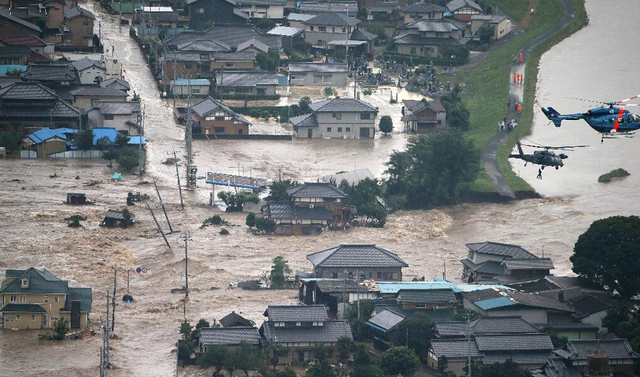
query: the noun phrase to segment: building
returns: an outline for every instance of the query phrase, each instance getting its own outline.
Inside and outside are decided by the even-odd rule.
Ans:
[[[262,42],[253,38],[242,43],[237,46],[237,52],[246,51],[252,51],[257,54],[258,53],[267,53],[269,50],[269,46]]]
[[[484,13],[481,6],[471,0],[453,0],[446,4],[448,9],[453,16],[456,20],[464,22],[470,22],[473,15],[478,15]]]
[[[370,104],[360,100],[349,98],[336,98],[332,99],[310,104],[311,113],[291,118],[290,120],[293,125],[294,131],[297,132],[299,138],[374,138],[375,134],[375,121],[378,110]]]
[[[403,100],[404,107],[405,111],[404,115],[401,119],[405,125],[405,132],[424,133],[436,129],[443,129],[447,127],[446,118],[446,110],[439,100],[435,100],[429,101],[423,98],[421,101],[411,100]]]
[[[304,23],[312,18],[316,17],[316,15],[314,14],[310,14],[296,13],[292,12],[287,15],[286,19],[289,25],[289,27],[304,30],[305,28]]]
[[[280,36],[283,49],[284,48],[293,48],[295,44],[299,43],[304,41],[304,28],[299,28],[283,26],[277,26],[267,32],[267,34],[271,35]]]
[[[189,12],[189,29],[196,30],[200,29],[204,26],[215,24],[246,24],[249,20],[249,16],[237,8],[238,4],[233,0],[187,0],[187,4]]]
[[[65,46],[84,47],[94,47],[94,31],[93,33],[95,17],[92,12],[77,6],[64,12],[65,22],[64,20],[63,35],[63,43]]]
[[[340,13],[322,13],[317,16],[310,19],[304,22],[305,38],[305,42],[317,48],[325,49],[331,41],[337,40],[342,41],[348,40],[352,32],[361,21],[354,17],[348,17],[344,14]]]
[[[279,36],[275,35],[270,35],[265,32],[258,29],[251,25],[246,24],[242,25],[236,24],[229,24],[229,20],[202,31],[186,31],[167,38],[164,43],[167,48],[171,51],[177,50],[179,46],[183,46],[187,43],[204,40],[217,42],[227,46],[233,51],[237,50],[239,45],[252,39],[258,40],[267,45],[269,49],[280,50],[281,46],[281,40]],[[190,51],[194,52],[196,50],[191,47]],[[201,1],[209,1],[207,0],[198,0]]]
[[[45,157],[57,153],[67,151],[71,144],[72,138],[78,131],[74,129],[64,128],[51,129],[47,127],[44,127],[33,132],[23,139],[22,144],[22,150],[28,150],[35,151],[39,157]]]
[[[477,33],[479,29],[486,26],[492,28],[494,32],[493,37],[494,40],[498,40],[510,33],[512,29],[512,25],[510,20],[506,16],[492,15],[473,15],[471,18],[471,34],[478,38]]]
[[[457,299],[452,289],[448,288],[444,288],[442,289],[420,290],[399,290],[397,297],[397,301],[405,311],[411,311],[419,309],[434,310],[446,309],[453,310],[457,305]]]
[[[237,2],[237,9],[248,15],[250,19],[255,20],[266,18],[276,20],[284,20],[284,9],[287,4],[287,0],[241,0]]]
[[[38,37],[34,35],[0,35],[0,47],[28,47],[30,50],[46,56],[53,53],[53,46],[48,44],[44,41]]]
[[[43,127],[80,129],[81,123],[81,111],[62,99],[52,90],[36,82],[16,82],[0,89],[0,130],[6,132],[19,132],[26,133]]]
[[[180,20],[178,12],[173,10],[173,8],[169,6],[146,6],[135,10],[135,21],[138,23],[149,23],[151,21],[159,26],[157,27],[177,28]],[[142,29],[143,34],[147,32],[147,30]]]
[[[346,85],[347,68],[346,64],[324,63],[290,63],[288,68],[289,78],[289,84],[292,86],[337,86],[341,87]]]
[[[117,89],[107,88],[103,88],[96,86],[84,86],[80,88],[70,91],[70,93],[74,99],[73,103],[76,107],[81,108],[90,107],[93,101],[102,101],[125,102],[128,96],[129,95]]]
[[[554,355],[543,368],[546,377],[576,376],[634,376],[634,365],[640,358],[640,354],[634,351],[626,339],[615,339],[581,340],[570,340],[565,347],[554,351]]]
[[[406,54],[423,56],[435,58],[440,57],[440,48],[444,46],[462,46],[466,41],[466,26],[463,22],[446,19],[421,19],[401,26],[397,28],[398,35],[394,38],[394,42],[397,46],[397,52],[401,54]]]
[[[314,348],[319,345],[333,349],[341,338],[346,338],[353,342],[353,338],[349,324],[345,321],[333,321],[329,319],[324,305],[312,305],[308,306],[269,306],[264,314],[268,318],[262,325],[260,332],[267,344],[279,344],[283,349],[279,359],[279,364],[296,363],[305,363],[315,359]],[[337,352],[331,352],[330,360],[335,360]]]
[[[193,127],[198,129],[198,133],[214,136],[219,134],[226,135],[241,135],[249,133],[250,122],[241,115],[236,113],[220,102],[214,99],[209,96],[203,100],[191,107],[191,111],[194,122]]]
[[[42,34],[42,29],[36,25],[32,23],[23,20],[10,14],[5,10],[0,10],[0,35],[30,35],[38,37]]]
[[[123,100],[121,101],[92,101],[87,111],[87,115],[90,127],[94,130],[98,128],[107,128],[114,129],[125,135],[132,136],[137,136],[141,135],[141,109],[140,102],[136,101],[127,102]]]
[[[32,267],[25,270],[6,270],[5,279],[2,283],[1,291],[2,295],[2,329],[33,329],[54,328],[55,322],[60,319],[68,320],[71,329],[87,328],[92,302],[92,288],[72,288],[68,286],[68,282],[60,279],[45,269],[41,270]]]
[[[550,270],[554,268],[553,262],[548,258],[539,258],[518,245],[512,245],[493,242],[483,242],[479,243],[470,243],[466,244],[468,251],[468,257],[461,261],[464,267],[462,279],[469,282],[492,281],[502,282],[500,283],[536,280],[550,274]]]
[[[343,277],[346,270],[350,278],[356,277],[361,279],[392,280],[402,281],[402,269],[409,266],[397,255],[388,250],[379,247],[375,245],[344,244],[332,248],[320,251],[307,255],[307,259],[314,265],[314,277],[319,278],[334,278]]]
[[[109,209],[106,214],[104,219],[100,224],[100,226],[104,226],[112,228],[117,227],[125,227],[133,223],[134,219],[134,215],[129,212],[128,219],[125,215],[124,211],[113,210]]]
[[[253,322],[236,313],[237,312],[233,311],[231,313],[220,319],[219,323],[223,327],[251,327],[255,325]]]
[[[415,3],[403,7],[401,11],[401,15],[405,24],[411,23],[423,19],[441,19],[445,16],[443,15],[448,12],[447,8],[431,3],[422,1]]]
[[[102,62],[85,57],[72,63],[78,72],[80,79],[80,83],[85,84],[99,84],[106,79],[106,67]]]
[[[355,16],[358,11],[358,3],[354,1],[320,2],[316,1],[304,1],[299,4],[298,9],[300,13],[318,15],[326,13],[331,13]]]
[[[259,331],[256,327],[236,326],[232,327],[222,327],[212,328],[204,327],[199,329],[200,333],[199,338],[199,349],[201,353],[206,353],[211,346],[238,347],[244,342],[248,343],[256,349],[259,349],[261,345],[261,337]]]
[[[128,82],[124,80],[117,78],[110,78],[100,83],[100,87],[105,88],[110,88],[122,91],[126,93],[130,90],[130,86]]]
[[[221,91],[225,94],[237,95],[235,94],[258,96],[272,96],[276,94],[276,89],[278,85],[278,80],[276,72],[260,71],[231,71],[227,72],[219,72],[216,76],[216,90]]]
[[[179,79],[175,80],[171,80],[170,85],[171,89],[171,93],[176,96],[186,96],[190,94],[197,97],[200,96],[208,96],[210,88],[210,81],[207,79]]]

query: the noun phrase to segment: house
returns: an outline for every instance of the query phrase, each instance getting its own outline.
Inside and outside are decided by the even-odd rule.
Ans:
[[[367,19],[370,20],[374,19],[374,14],[390,14],[396,9],[401,9],[408,4],[408,0],[364,0],[359,4],[367,10]]]
[[[98,128],[111,128],[125,135],[132,136],[141,135],[140,120],[141,122],[141,109],[140,102],[136,101],[127,102],[123,100],[121,101],[92,101],[90,107],[87,111],[87,116],[91,127],[94,131]],[[117,92],[121,92],[114,89],[112,89]]]
[[[27,70],[21,76],[24,81],[31,82],[37,82],[55,91],[58,96],[65,101],[69,102],[73,102],[73,97],[69,92],[76,89],[76,85],[80,84],[80,78],[76,68],[70,63],[38,64],[32,63],[27,66]]]
[[[0,47],[0,65],[4,66],[3,69],[7,70],[3,72],[4,76],[8,72],[12,70],[24,71],[29,63],[51,63],[52,59],[48,55],[39,53],[26,46],[19,46],[17,47]]]
[[[461,375],[465,374],[464,370],[468,362],[469,356],[474,364],[481,363],[481,354],[475,342],[471,342],[463,339],[439,340],[433,339],[431,343],[428,353],[427,365],[434,369],[438,369],[438,360],[445,357],[447,361],[447,366],[446,371]]]
[[[63,35],[63,43],[65,46],[84,47],[94,47],[94,31],[93,33],[95,17],[92,12],[77,6],[67,11],[64,12],[65,22],[64,20]]]
[[[260,332],[267,344],[277,344],[284,348],[279,360],[279,364],[296,363],[305,363],[315,359],[314,348],[319,345],[333,349],[341,338],[348,338],[352,342],[353,338],[349,324],[345,321],[335,321],[330,320],[323,305],[313,305],[309,306],[269,306],[264,314],[268,318],[262,325]],[[337,352],[331,352],[330,360],[335,360]]]
[[[436,338],[441,339],[445,339],[466,338],[469,330],[472,336],[479,335],[502,334],[518,334],[541,333],[540,329],[518,316],[507,316],[503,317],[481,317],[470,322],[464,321],[447,321],[439,322],[434,324],[434,333]]]
[[[391,334],[398,326],[401,322],[405,320],[405,316],[392,310],[385,309],[374,315],[365,323],[373,329],[375,334],[374,339],[374,344],[377,338],[387,341],[391,340]]]
[[[125,102],[128,96],[129,95],[117,89],[107,88],[103,88],[96,86],[84,86],[80,88],[70,91],[70,93],[74,99],[73,104],[79,108],[84,108],[92,105],[92,101],[102,101]]]
[[[237,312],[233,311],[231,313],[222,318],[221,318],[219,322],[221,326],[226,328],[231,327],[251,327],[255,325],[253,322],[236,313]]]
[[[187,0],[187,4],[189,13],[189,28],[193,30],[201,29],[204,26],[214,24],[244,24],[248,22],[249,18],[247,14],[239,10],[236,1],[232,0]]]
[[[300,138],[374,138],[375,134],[375,119],[378,112],[377,108],[366,102],[360,100],[349,98],[335,98],[333,99],[310,104],[311,113],[294,117],[290,119],[294,129]]]
[[[207,96],[209,92],[210,88],[210,81],[207,79],[178,79],[176,80],[171,80],[170,85],[172,94],[178,96],[185,96],[190,94],[193,96]]]
[[[283,26],[276,26],[267,32],[267,34],[270,35],[278,36],[281,38],[282,48],[293,48],[295,44],[299,43],[304,40],[304,28],[299,28]]]
[[[78,72],[80,79],[80,83],[85,84],[99,84],[106,79],[106,68],[102,62],[85,57],[72,63]]]
[[[222,327],[212,328],[204,327],[199,329],[200,333],[199,338],[199,349],[201,353],[206,353],[211,346],[239,347],[243,341],[258,349],[261,347],[261,337],[258,328],[251,326],[236,326],[234,327]]]
[[[257,20],[265,18],[277,20],[281,20],[284,19],[284,9],[287,4],[287,0],[242,0],[237,2],[237,9],[248,15],[250,19]]]
[[[355,50],[354,50],[356,54],[362,54],[362,53],[371,55],[373,53],[374,43],[378,36],[365,30],[356,29],[351,33],[349,45],[351,52],[351,45],[356,45]],[[354,42],[365,42],[358,45]],[[333,42],[339,42],[334,40]]]
[[[216,90],[221,91],[225,94],[229,94],[233,95],[237,94],[259,96],[271,96],[275,95],[278,82],[277,74],[275,72],[261,71],[232,71],[228,72],[219,72],[216,76]]]
[[[348,17],[344,14],[340,13],[322,13],[317,16],[310,19],[304,22],[305,38],[305,42],[317,48],[325,49],[328,45],[328,43],[335,40],[344,41],[348,39],[352,32],[361,21],[354,17]]]
[[[193,127],[199,129],[198,133],[206,135],[240,135],[249,133],[249,127],[251,123],[241,115],[236,113],[220,102],[214,99],[209,96],[191,107],[191,112],[195,123]]]
[[[32,23],[23,20],[10,14],[5,10],[0,10],[0,35],[32,35],[38,37],[42,35],[42,29],[36,25]]]
[[[126,227],[127,222],[134,222],[134,215],[130,212],[128,218],[125,218],[125,214],[124,211],[113,210],[109,209],[103,220],[99,225],[112,228],[117,227]]]
[[[228,20],[220,24],[218,24],[202,31],[186,31],[167,38],[164,43],[170,51],[177,50],[179,46],[189,42],[203,40],[214,41],[228,46],[232,51],[236,51],[239,45],[252,39],[258,40],[269,46],[269,49],[281,50],[281,41],[279,36],[275,35],[270,35],[262,31],[251,25],[229,24]],[[207,0],[198,0],[201,1],[209,1]]]
[[[49,45],[44,41],[37,36],[27,34],[29,35],[0,35],[0,47],[27,47],[31,50],[40,54],[47,56],[53,52],[53,46]]]
[[[564,371],[567,376],[634,376],[634,365],[640,358],[640,354],[634,351],[626,339],[619,339],[578,340],[570,340],[565,347],[554,351],[555,360],[548,364],[543,368],[546,373],[545,376],[551,377],[562,376]]]
[[[418,290],[400,290],[398,293],[397,300],[398,304],[402,305],[403,310],[407,310],[426,309],[431,310],[448,309],[453,310],[457,305],[457,301],[453,289],[446,289]]]
[[[287,235],[298,234],[307,234],[319,233],[326,230],[329,226],[343,228],[350,224],[351,216],[355,209],[343,204],[342,200],[346,198],[346,193],[327,183],[306,183],[287,190],[292,200],[283,202],[268,202],[262,209],[264,216],[275,223],[275,233]]]
[[[287,15],[286,19],[290,27],[304,30],[304,23],[312,18],[316,17],[316,14],[312,14],[296,13],[292,12]]]
[[[375,286],[376,285],[366,284],[357,278],[349,278],[348,274],[340,273],[340,278],[311,278],[303,277],[299,278],[300,283],[299,294],[299,300],[306,305],[323,304],[333,318],[334,314],[337,318],[343,318],[345,312],[360,300],[377,300],[379,292]]]
[[[456,20],[464,22],[470,22],[473,15],[478,15],[484,13],[481,6],[471,0],[453,0],[446,4],[448,9],[453,16]]]
[[[350,278],[354,276],[361,279],[394,280],[402,281],[402,268],[408,267],[408,264],[399,257],[395,253],[372,244],[367,245],[363,244],[343,244],[332,248],[320,251],[307,255],[307,259],[314,265],[314,277],[319,278],[336,278],[344,276],[346,270]]]
[[[289,84],[292,86],[337,86],[341,87],[346,85],[347,68],[346,64],[327,63],[290,63],[288,68],[289,78]]]
[[[151,20],[160,27],[173,28],[177,28],[180,20],[178,12],[174,10],[171,6],[146,6],[135,10],[135,22],[140,23],[148,22]],[[147,31],[143,29],[143,34],[147,32]]]
[[[575,310],[567,303],[561,302],[555,299],[535,294],[521,292],[505,289],[491,288],[487,289],[462,293],[462,301],[464,309],[470,309],[478,312],[482,316],[489,316],[493,317],[518,315],[528,322],[536,324],[544,324],[562,322],[571,322],[572,314]]]
[[[26,133],[30,130],[38,129],[43,127],[80,129],[81,123],[81,111],[62,99],[52,90],[37,82],[16,82],[0,89],[0,130],[6,132],[19,132]]]
[[[401,11],[401,15],[405,24],[411,23],[423,19],[443,19],[444,14],[448,12],[447,8],[428,2],[421,1],[421,2],[414,3],[403,7]]]
[[[44,127],[33,132],[23,139],[22,144],[22,149],[36,151],[38,156],[43,157],[68,150],[72,139],[72,136],[77,133],[77,129],[61,128],[51,129],[47,127]]]
[[[479,29],[485,26],[493,28],[493,39],[498,40],[510,33],[512,29],[512,25],[510,20],[506,16],[494,15],[473,15],[471,18],[471,34],[477,37],[477,33]]]
[[[217,70],[251,70],[257,67],[256,60],[256,54],[254,50],[249,49],[241,52],[219,53],[213,53],[208,72],[203,72],[200,74],[204,77],[214,77]]]
[[[267,53],[269,50],[269,46],[262,42],[253,38],[242,43],[237,46],[237,52],[244,51],[252,51],[255,53]]]
[[[45,269],[41,270],[32,267],[25,270],[6,270],[5,277],[1,287],[2,299],[2,329],[33,329],[54,328],[55,322],[60,319],[68,320],[71,329],[87,328],[92,302],[92,288],[72,288],[68,286],[68,282],[60,279]]]
[[[493,242],[482,242],[480,243],[470,243],[466,244],[468,251],[468,257],[461,261],[464,267],[463,272],[462,279],[469,282],[490,281],[512,282],[536,280],[550,274],[550,270],[554,268],[553,262],[548,258],[539,258],[520,246]]]
[[[326,13],[344,14],[345,15],[349,14],[353,17],[358,13],[358,3],[355,1],[320,2],[314,1],[304,1],[299,4],[298,10],[301,14],[311,14],[318,15]]]
[[[424,133],[436,129],[443,129],[447,127],[446,118],[446,110],[439,100],[433,100],[429,101],[424,98],[420,101],[414,100],[403,100],[404,108],[405,110],[404,115],[401,119],[405,125],[405,132]]]
[[[441,54],[440,49],[444,46],[461,46],[467,41],[464,38],[466,34],[466,24],[458,21],[446,19],[422,19],[397,27],[398,36],[394,37],[394,42],[397,46],[397,52],[401,54],[407,54],[438,58]]]
[[[92,127],[93,135],[93,145],[96,146],[99,144],[98,140],[105,139],[112,144],[116,142],[118,136],[125,134],[120,132],[113,127]],[[145,144],[146,146],[146,141],[144,137],[138,136],[134,136],[124,135],[128,136],[128,140],[127,145],[132,146],[138,146],[140,143],[143,148]]]
[[[122,91],[126,93],[130,90],[130,86],[128,82],[124,80],[117,78],[110,78],[100,83],[100,87],[105,88],[110,88]]]

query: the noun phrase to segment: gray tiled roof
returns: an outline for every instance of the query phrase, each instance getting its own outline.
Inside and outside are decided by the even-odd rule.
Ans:
[[[266,205],[264,210],[267,217],[272,220],[324,220],[329,221],[333,220],[333,216],[331,210],[321,207],[312,208],[298,207],[294,206],[294,204],[290,202],[271,202]]]
[[[74,96],[84,96],[107,97],[124,97],[126,100],[127,94],[120,90],[110,88],[96,87],[84,87],[71,91],[70,94]]]
[[[300,127],[317,127],[319,126],[317,120],[317,119],[314,113],[308,113],[310,114],[298,115],[300,116],[291,117],[289,120],[295,128]]]
[[[33,294],[38,293],[67,293],[68,287],[67,281],[63,281],[53,275],[45,270],[43,272],[32,267],[15,276],[16,279],[2,287],[2,294],[13,293]],[[29,278],[29,288],[21,288],[21,276],[25,276]]]
[[[596,340],[572,340],[567,344],[566,349],[570,354],[569,358],[573,360],[586,360],[595,353],[605,354],[610,359],[627,359],[632,358],[636,359],[640,358],[639,354],[634,352],[626,339],[600,339]]]
[[[307,255],[307,259],[316,267],[329,268],[334,267],[343,268],[379,268],[377,267],[386,268],[409,267],[400,257],[398,257],[395,253],[372,244],[345,244]]]
[[[495,363],[503,363],[507,360],[510,359],[517,364],[537,365],[541,366],[545,364],[552,353],[551,351],[521,351],[519,352],[506,352],[488,353],[483,356],[482,360],[484,365],[491,365]]]
[[[245,318],[233,311],[219,320],[219,323],[224,327],[230,327],[239,326],[236,324],[240,323],[246,327],[252,327],[253,325],[251,321]]]
[[[522,259],[517,259],[506,259],[502,262],[507,270],[523,269],[530,270],[547,270],[554,269],[554,264],[550,258],[542,258],[534,259],[530,258]]]
[[[54,91],[37,82],[15,82],[10,85],[0,89],[0,99],[5,100],[43,100],[47,101],[54,100],[58,98]]]
[[[85,57],[81,59],[73,62],[72,61],[73,66],[79,71],[92,67],[96,67],[102,69],[102,70],[106,70],[106,69],[102,63],[102,62]]]
[[[358,29],[357,29],[352,32],[350,39],[352,40],[371,41],[379,37],[376,34],[368,32],[369,31]]]
[[[437,335],[441,337],[461,337],[466,336],[468,329],[469,324],[464,321],[443,321],[434,324],[434,330]]]
[[[46,313],[46,310],[37,304],[6,304],[0,311],[0,312],[5,313]]]
[[[341,338],[345,337],[353,340],[353,338],[349,324],[345,321],[326,321],[322,326],[304,327],[297,328],[275,327],[272,322],[264,322],[262,329],[267,342],[272,343],[336,343]]]
[[[420,35],[416,34],[402,34],[394,37],[394,43],[399,44],[413,45],[436,46],[445,46],[460,45],[461,42],[452,38],[446,38],[424,37]]]
[[[72,305],[72,301],[78,300],[81,302],[80,307],[81,312],[90,312],[92,304],[92,288],[69,288],[66,298],[65,306],[64,311],[71,311]]]
[[[101,88],[102,87],[110,87],[119,90],[123,91],[127,91],[130,90],[130,86],[128,82],[124,80],[116,78],[112,78],[112,79],[105,80],[100,83]]]
[[[540,331],[538,328],[518,316],[512,317],[482,317],[473,322],[471,326],[474,334],[478,335],[485,334],[525,333],[539,333]]]
[[[222,52],[212,53],[212,56],[215,61],[254,61],[256,55],[255,51],[240,51],[236,52]]]
[[[498,275],[506,273],[504,267],[500,261],[486,261],[482,263],[478,264],[473,263],[470,259],[465,259],[460,262],[472,271],[477,273]]]
[[[21,25],[31,29],[40,33],[42,32],[41,28],[36,25],[29,22],[23,20],[10,14],[5,10],[0,10],[0,18],[3,18]]]
[[[465,29],[465,24],[457,21],[445,19],[422,19],[403,25],[397,29],[399,30],[408,29],[416,29],[421,32],[438,33],[449,33],[453,31],[460,31]]]
[[[269,48],[266,44],[254,38],[251,38],[251,39],[239,44],[237,47],[237,51],[243,51],[251,47],[253,47],[264,53],[268,52]]]
[[[328,321],[329,319],[324,305],[312,305],[306,306],[302,305],[282,306],[273,306],[269,305],[264,314],[272,322],[305,322],[324,321]]]
[[[566,301],[575,309],[577,318],[582,318],[592,314],[607,310],[613,305],[614,301],[611,293],[598,294],[592,293],[579,296]]]
[[[198,39],[199,40],[188,41],[177,46],[177,50],[183,51],[204,52],[230,52],[231,48],[228,44],[218,41],[214,40],[210,40]],[[166,54],[171,55],[171,51]]]
[[[583,377],[582,373],[579,372],[579,370],[571,365],[562,358],[556,356],[552,356],[547,360],[547,364],[542,368],[544,369],[543,376],[546,377]],[[538,377],[535,373],[533,377]]]
[[[277,74],[275,72],[261,71],[235,71],[231,72],[227,71],[222,75],[221,80],[218,74],[216,74],[216,80],[219,87],[221,85],[225,87],[254,87],[258,85],[272,85],[276,86],[278,82]]]
[[[345,64],[329,63],[290,63],[288,69],[290,74],[312,73],[347,73],[347,68]]]
[[[287,0],[238,0],[238,4],[239,3],[243,5],[248,4],[253,4],[261,6],[283,6],[287,4]]]
[[[545,350],[551,351],[553,349],[553,345],[548,334],[544,333],[539,333],[535,334],[520,334],[498,335],[475,335],[475,341],[480,351],[529,351],[536,350],[540,351]]]
[[[529,252],[518,245],[514,245],[492,242],[488,242],[474,243],[467,243],[466,246],[471,250],[479,253],[495,255],[501,256],[505,256],[517,259],[527,259],[525,258],[537,259],[538,257]]]
[[[366,288],[361,287],[358,282],[350,279],[336,278],[319,278],[315,280],[317,288],[324,293],[340,293],[347,292],[352,293],[361,292],[365,292]]]
[[[330,13],[337,13],[344,14],[348,11],[352,16],[357,14],[358,8],[358,3],[355,1],[329,2],[309,2],[305,1],[301,3],[299,9],[301,13],[307,13],[320,14],[329,12]]]
[[[344,14],[340,13],[320,13],[319,15],[304,22],[305,25],[320,25],[345,27],[350,26],[348,27],[354,26],[360,23],[361,21],[354,17],[348,17]]]
[[[479,352],[475,342],[467,342],[467,340],[431,340],[431,349],[437,358],[443,356],[449,358],[454,358],[467,357],[470,353],[473,358],[479,356]]]
[[[94,108],[100,109],[100,114],[119,115],[128,115],[134,113],[138,113],[141,111],[140,106],[140,102],[135,101],[125,102],[116,102],[98,101],[94,101],[92,104]]]
[[[476,3],[470,0],[452,0],[447,4],[447,8],[452,12],[453,12],[457,10],[466,6],[468,6],[480,12],[482,12],[482,8]]]
[[[418,304],[431,303],[447,303],[456,301],[454,292],[450,289],[443,289],[437,290],[400,290],[398,293],[398,301],[402,303],[414,303]]]
[[[258,328],[253,327],[236,326],[238,327],[200,328],[200,343],[204,345],[238,345],[243,341],[253,345],[258,345],[260,342],[260,334]]]
[[[327,183],[311,182],[305,182],[304,184],[296,187],[287,189],[286,192],[293,198],[321,198],[342,199],[346,198],[346,194],[341,190]]]
[[[211,113],[216,111],[221,110],[225,112],[235,119],[246,124],[250,123],[241,115],[236,113],[229,108],[225,105],[209,96],[203,100],[191,107],[191,110],[200,117],[204,117]]]
[[[64,12],[65,18],[70,19],[80,16],[86,17],[91,19],[95,19],[95,17],[93,13],[83,8],[76,6]]]
[[[420,3],[416,3],[408,5],[402,9],[402,12],[409,13],[420,13],[441,12],[446,12],[449,10],[446,8],[435,4],[423,2],[418,2]]]
[[[175,47],[190,41],[203,40],[212,40],[223,43],[235,49],[242,43],[254,38],[268,45],[270,49],[274,49],[279,50],[281,46],[281,40],[280,36],[272,35],[267,34],[249,25],[216,25],[204,31],[187,31],[165,39],[165,45]]]
[[[295,13],[291,12],[286,18],[290,21],[299,21],[303,22],[317,16],[314,14]]]
[[[385,332],[391,330],[405,319],[404,315],[399,314],[387,309],[385,309],[376,315],[370,318],[367,324],[374,325],[372,327],[385,331]]]
[[[370,104],[364,101],[352,98],[333,98],[335,99],[326,100],[310,104],[310,108],[315,112],[372,112],[377,113],[378,110]]]
[[[26,81],[60,81],[79,82],[79,77],[76,68],[71,64],[29,64],[26,71],[22,76]]]
[[[29,118],[51,119],[56,122],[59,119],[67,119],[72,118],[76,119],[81,115],[81,111],[73,106],[62,100],[58,99],[52,108],[50,105],[44,106],[39,106],[35,105],[31,106],[12,106],[8,105],[0,106],[0,118],[20,119]]]
[[[573,308],[567,303],[561,302],[555,299],[531,293],[526,293],[515,291],[511,291],[507,293],[516,303],[527,306],[537,307],[569,312],[574,312]]]

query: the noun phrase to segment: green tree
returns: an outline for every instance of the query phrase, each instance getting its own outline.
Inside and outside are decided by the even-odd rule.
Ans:
[[[574,254],[569,258],[573,264],[572,270],[579,276],[604,288],[617,293],[624,299],[628,299],[637,295],[640,291],[640,267],[640,217],[634,216],[615,216],[593,222],[587,231],[580,235],[574,247]]]
[[[114,144],[118,147],[121,148],[127,147],[130,139],[130,137],[128,136],[118,132],[116,136]]]
[[[353,348],[353,342],[350,337],[342,337],[338,339],[337,345],[338,355],[338,360],[342,363],[346,363],[349,359],[351,355]]]
[[[310,97],[306,96],[303,96],[299,101],[300,114],[306,114],[311,112],[312,111],[310,107],[311,101]]]
[[[16,151],[20,149],[22,144],[23,134],[19,132],[0,132],[0,147],[5,147],[6,151],[9,152]]]
[[[381,354],[379,362],[380,367],[386,374],[395,376],[399,374],[405,377],[412,376],[417,371],[420,361],[414,351],[407,347],[403,346],[399,346],[397,347],[393,347]]]
[[[135,167],[139,165],[139,161],[138,150],[131,148],[122,148],[119,152],[116,160],[119,166],[125,171],[129,172]]]
[[[378,366],[373,364],[369,355],[369,352],[367,348],[363,343],[358,343],[355,347],[353,366],[351,371],[349,375],[351,377],[384,377],[384,372]]]
[[[272,376],[274,377],[297,377],[295,371],[288,366],[283,369],[284,370],[279,371]]]
[[[70,328],[69,325],[69,321],[65,318],[61,318],[54,322],[54,330],[56,335],[56,339],[60,340],[64,340]]]
[[[106,136],[99,138],[96,142],[96,146],[100,151],[106,150],[113,145],[113,144],[107,136]]]
[[[263,361],[263,354],[257,350],[249,343],[245,341],[242,341],[239,348],[238,348],[233,351],[233,355],[234,363],[236,368],[243,371],[246,376],[250,370],[255,370],[259,368]]]
[[[275,223],[272,221],[262,216],[256,217],[255,224],[256,229],[262,233],[270,233],[274,231]]]
[[[314,348],[314,352],[317,358],[317,362],[310,366],[305,375],[307,377],[335,377],[335,374],[328,360],[330,350],[322,345],[319,345]]]
[[[449,126],[462,130],[467,130],[469,127],[470,114],[465,105],[462,101],[461,96],[462,90],[460,86],[456,85],[452,91],[440,97],[440,101],[447,112],[447,122]]]
[[[180,330],[183,340],[187,341],[191,340],[191,336],[193,328],[189,322],[185,320],[186,321],[181,322]]]
[[[276,343],[269,343],[267,350],[268,354],[269,362],[273,367],[273,368],[274,373],[279,362],[279,358],[280,354],[283,350],[282,346]]]
[[[178,358],[181,360],[189,360],[191,356],[192,351],[187,342],[180,341],[178,345]]]
[[[256,217],[255,213],[251,212],[247,215],[245,222],[246,225],[250,227],[251,230],[256,224]]]
[[[356,186],[349,186],[346,181],[341,182],[340,189],[344,191],[347,196],[345,203],[355,205],[359,218],[365,218],[368,225],[376,227],[382,227],[386,224],[387,214],[386,209],[378,202],[378,198],[383,196],[382,188],[377,180],[366,178],[358,183]]]
[[[493,39],[495,31],[495,28],[489,25],[484,25],[478,29],[477,33],[479,37],[481,43],[486,44],[490,43]]]
[[[230,353],[227,347],[221,346],[210,346],[205,353],[203,353],[198,357],[197,362],[202,368],[208,368],[212,366],[215,368],[214,376],[219,376],[227,361],[230,357]]]
[[[114,148],[110,148],[103,152],[102,157],[104,159],[109,161],[109,167],[112,167],[112,161],[117,159],[119,155],[119,151]]]
[[[427,352],[434,334],[433,329],[433,323],[429,316],[426,313],[417,311],[412,317],[406,319],[399,324],[395,332],[396,336],[393,341],[397,344],[406,344],[425,362],[427,357]]]
[[[104,78],[100,76],[96,76],[94,79],[94,83],[98,85],[99,86],[104,79]]]
[[[235,194],[222,191],[218,193],[218,197],[225,203],[226,207],[226,212],[240,212],[243,210],[243,206],[245,202],[249,202],[258,203],[260,199],[254,194],[250,194],[243,192],[239,192]]]
[[[279,60],[279,51],[271,49],[268,53],[260,52],[256,53],[256,60],[261,70],[272,71],[278,68]]]
[[[298,186],[298,182],[287,179],[288,180],[274,181],[270,187],[270,191],[269,195],[264,199],[267,201],[289,201],[290,197],[286,190],[294,187]]]
[[[430,208],[436,206],[453,204],[459,201],[462,193],[469,188],[475,179],[480,169],[480,153],[473,145],[471,141],[467,141],[459,131],[451,129],[410,138],[405,152],[394,151],[390,160],[387,164],[389,177],[387,184],[389,194],[405,196],[407,208]]]
[[[531,373],[514,362],[509,358],[503,363],[495,363],[491,365],[483,365],[479,367],[480,371],[480,377],[530,377]],[[477,375],[477,373],[473,375]]]
[[[271,288],[282,288],[287,280],[289,275],[292,271],[289,266],[287,260],[282,256],[276,256],[272,261],[272,266],[270,274]]]
[[[380,131],[386,134],[391,133],[393,130],[393,122],[391,117],[387,115],[383,115],[385,116],[382,116],[379,123],[379,127]]]
[[[79,130],[75,137],[75,141],[77,146],[79,150],[91,150],[93,146],[93,142],[94,134],[91,129],[86,129],[84,130]]]
[[[121,211],[123,218],[122,225],[125,229],[133,224],[133,214],[126,208],[125,208]]]

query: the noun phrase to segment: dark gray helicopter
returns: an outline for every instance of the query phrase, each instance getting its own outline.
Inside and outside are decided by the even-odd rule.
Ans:
[[[513,154],[509,155],[509,158],[517,158],[525,161],[525,166],[529,163],[541,165],[541,168],[539,169],[537,178],[542,180],[542,170],[547,166],[555,167],[556,170],[563,166],[564,166],[563,160],[568,158],[568,155],[561,153],[556,154],[553,150],[571,151],[573,148],[588,147],[588,145],[560,146],[546,146],[535,143],[533,144],[522,144],[519,140],[517,143],[519,154]],[[533,154],[524,154],[522,147],[523,145],[528,147],[537,148],[542,148],[533,152]]]

